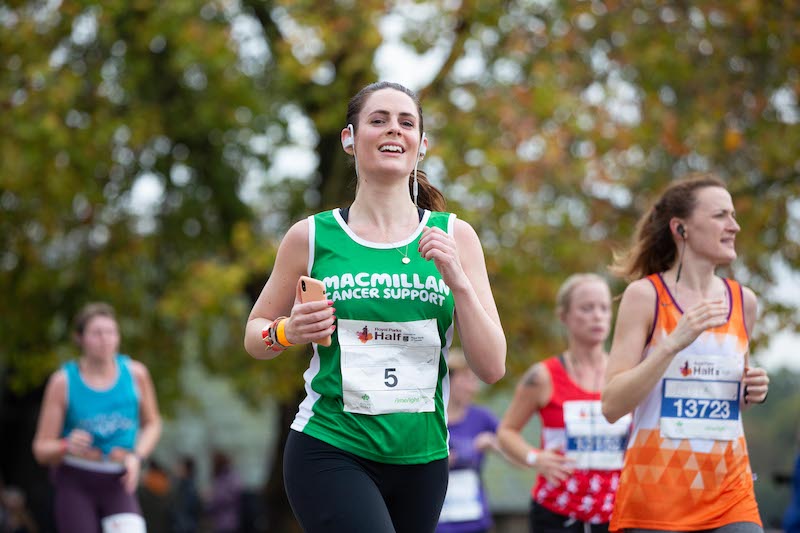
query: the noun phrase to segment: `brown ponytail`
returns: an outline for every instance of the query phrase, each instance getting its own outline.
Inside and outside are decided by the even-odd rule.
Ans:
[[[697,191],[707,187],[717,187],[726,188],[725,183],[711,173],[697,173],[675,182],[668,186],[657,201],[637,223],[633,243],[627,251],[614,254],[614,263],[610,268],[611,273],[631,281],[654,273],[666,271],[673,265],[676,259],[677,249],[669,227],[670,220],[674,217],[685,218],[690,216],[695,207]]]
[[[446,207],[446,200],[443,194],[434,186],[430,182],[425,172],[417,169],[418,195],[417,203],[418,207],[432,211],[444,211]],[[410,194],[413,200],[413,190],[414,174],[412,170],[409,180],[409,188]]]

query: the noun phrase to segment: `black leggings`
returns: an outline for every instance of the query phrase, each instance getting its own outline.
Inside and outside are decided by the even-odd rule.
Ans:
[[[306,533],[425,533],[434,531],[445,496],[448,478],[448,464],[446,458],[425,464],[399,465],[381,463],[364,459],[297,431],[290,431],[284,453],[284,481],[287,494],[295,516]]]

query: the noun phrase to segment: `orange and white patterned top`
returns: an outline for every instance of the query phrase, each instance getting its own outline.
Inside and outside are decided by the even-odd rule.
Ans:
[[[744,315],[742,289],[737,282],[725,278],[729,303],[729,317],[724,325],[704,331],[692,344],[677,354],[662,378],[634,412],[632,433],[626,453],[610,527],[611,531],[633,528],[678,531],[688,531],[715,528],[735,522],[761,523],[754,492],[752,476],[739,408],[741,384],[749,342]],[[646,278],[654,285],[657,294],[654,324],[643,357],[674,330],[683,312],[658,273]]]

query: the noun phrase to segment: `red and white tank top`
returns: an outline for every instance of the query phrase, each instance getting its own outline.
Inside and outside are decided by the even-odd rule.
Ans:
[[[729,303],[729,315],[726,324],[705,331],[689,346],[677,354],[660,380],[634,412],[633,429],[621,476],[616,505],[610,526],[611,530],[634,528],[685,531],[717,528],[730,523],[742,521],[761,524],[753,489],[752,477],[741,419],[740,406],[741,383],[749,344],[744,315],[742,289],[736,281],[724,279]],[[643,359],[674,330],[683,313],[659,273],[647,277],[657,292],[653,330],[643,353]]]
[[[614,506],[615,496],[630,426],[630,416],[624,417],[612,425],[607,422],[601,412],[600,392],[584,390],[570,378],[560,357],[552,357],[542,362],[550,373],[552,384],[552,393],[550,401],[539,413],[542,423],[542,449],[558,450],[574,460],[577,466],[572,475],[560,485],[553,485],[547,482],[543,476],[539,476],[531,494],[533,500],[550,511],[593,524],[608,523]]]

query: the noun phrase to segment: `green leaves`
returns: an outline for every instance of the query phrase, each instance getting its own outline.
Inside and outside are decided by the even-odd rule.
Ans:
[[[223,3],[136,1],[92,4],[70,0],[50,9],[33,2],[4,3],[0,15],[0,265],[2,364],[18,388],[34,386],[63,358],[74,355],[65,324],[86,300],[107,299],[121,312],[125,350],[159,369],[153,374],[165,396],[178,397],[177,374],[185,353],[192,352],[211,369],[230,377],[244,394],[292,394],[305,358],[286,355],[267,365],[251,361],[240,346],[248,308],[268,277],[278,240],[291,223],[313,211],[351,202],[355,175],[339,143],[347,100],[363,86],[381,77],[376,58],[389,37],[425,58],[440,58],[431,74],[412,61],[400,82],[420,89],[431,148],[423,166],[447,195],[450,208],[475,226],[483,242],[495,294],[514,294],[498,301],[509,344],[510,376],[563,346],[552,302],[558,285],[573,271],[605,271],[614,250],[627,245],[636,219],[670,180],[691,170],[714,170],[729,181],[743,230],[737,240],[740,257],[734,268],[737,278],[767,297],[776,261],[796,270],[800,261],[796,215],[787,206],[798,195],[797,60],[800,55],[797,25],[780,4],[714,3],[691,7],[648,2],[504,2],[493,7],[478,2],[401,3],[387,8],[384,2],[242,2],[240,10]],[[765,333],[796,321],[796,310],[765,301]],[[309,175],[286,172],[287,168],[315,168]]]

